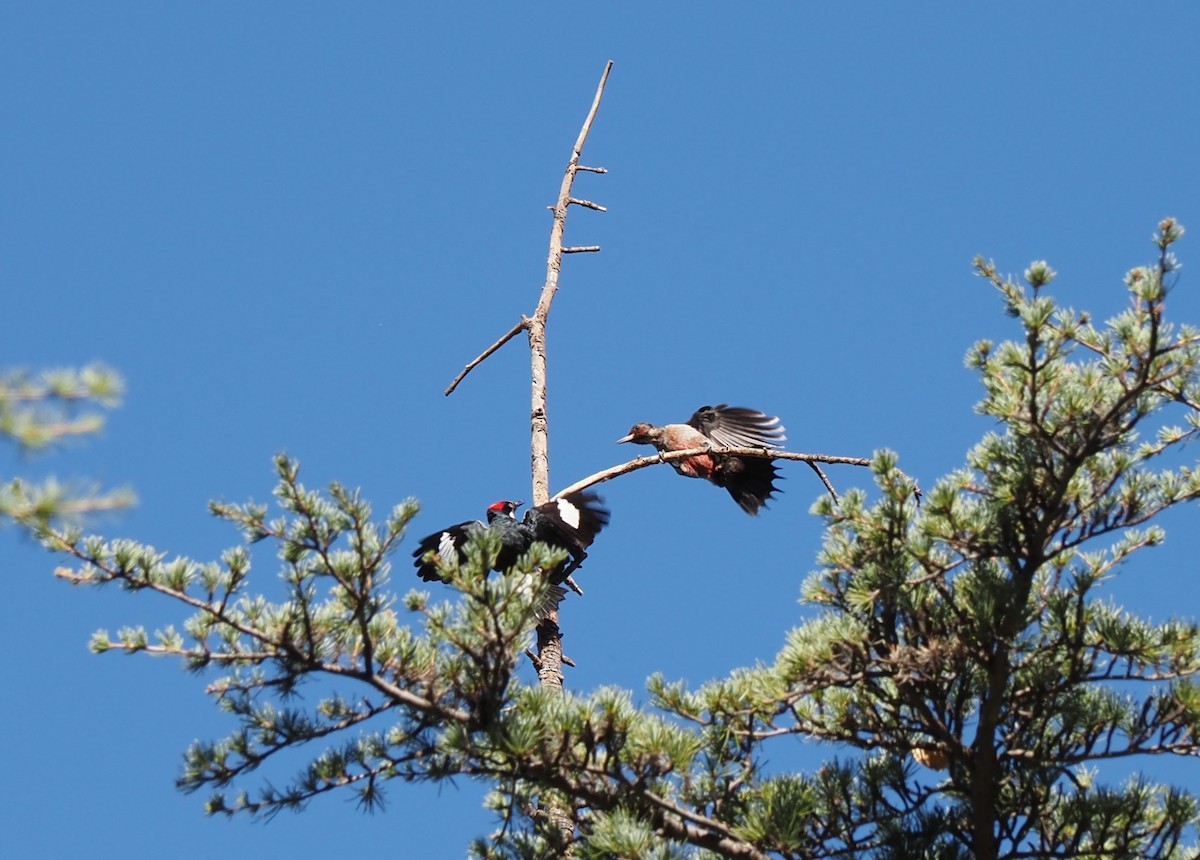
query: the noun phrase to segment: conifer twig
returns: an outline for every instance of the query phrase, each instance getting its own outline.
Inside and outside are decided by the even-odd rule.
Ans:
[[[808,464],[818,476],[823,483],[833,499],[835,504],[840,504],[840,498],[825,473],[815,461],[809,460]]]

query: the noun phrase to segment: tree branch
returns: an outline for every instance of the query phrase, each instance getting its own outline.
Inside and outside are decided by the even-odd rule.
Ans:
[[[805,462],[815,469],[836,503],[838,496],[822,471],[814,464],[821,463],[850,465],[862,467],[870,466],[872,460],[867,458],[817,454],[808,454],[756,447],[713,447],[687,449],[644,456],[587,476],[555,494],[553,498],[558,499],[570,494],[648,466],[679,460],[705,453],[729,454],[744,457],[790,460]],[[905,475],[912,482],[914,494],[920,495],[915,481]]]
[[[444,396],[449,396],[472,369],[478,365],[520,332],[528,328],[530,321],[528,317],[522,316],[521,320],[504,335],[473,360],[467,364],[444,391]]]
[[[554,212],[549,248],[546,278],[536,310],[528,326],[531,355],[532,394],[531,399],[531,464],[533,480],[533,506],[549,501],[547,400],[546,389],[546,355],[545,326],[558,283],[564,249],[563,238],[568,207],[573,201],[571,191],[582,151],[599,107],[613,62],[609,61],[605,66],[590,109],[581,128],[565,170]]]
[[[556,294],[564,249],[563,238],[568,207],[574,201],[571,191],[583,148],[598,110],[613,63],[609,61],[604,68],[591,106],[575,143],[564,174],[554,211],[548,251],[546,279],[535,312],[527,324],[531,357],[531,446],[532,506],[549,502],[546,324],[553,299]],[[558,625],[558,607],[561,596],[547,610],[537,629],[538,666],[539,682],[543,688],[562,692],[562,635]],[[570,856],[575,824],[570,810],[555,802],[544,805],[549,826],[558,833],[565,848],[562,856]]]

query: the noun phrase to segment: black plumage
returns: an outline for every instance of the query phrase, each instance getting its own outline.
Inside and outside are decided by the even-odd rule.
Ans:
[[[499,537],[500,547],[492,570],[505,571],[513,566],[521,554],[527,551],[535,540],[568,551],[569,561],[551,574],[557,582],[579,566],[587,556],[586,549],[609,521],[610,514],[597,494],[589,491],[579,491],[527,510],[522,520],[518,522],[514,513],[524,503],[517,501],[497,501],[487,508],[487,522],[469,521],[445,528],[422,539],[413,554],[418,575],[425,581],[438,581],[437,562],[461,561],[461,549],[475,533],[487,530]]]

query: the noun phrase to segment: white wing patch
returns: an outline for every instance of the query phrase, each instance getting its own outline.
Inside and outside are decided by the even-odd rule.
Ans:
[[[457,563],[458,559],[457,548],[454,541],[454,535],[449,531],[443,531],[439,537],[437,552],[439,557],[444,564],[450,564]]]
[[[578,530],[580,526],[581,514],[580,510],[570,502],[563,498],[556,501],[559,516],[563,522],[573,529]]]

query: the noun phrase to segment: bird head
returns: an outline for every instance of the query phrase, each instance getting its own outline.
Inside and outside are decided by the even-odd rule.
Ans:
[[[634,425],[626,436],[616,440],[618,444],[630,442],[637,444],[653,444],[655,440],[661,435],[661,429],[649,423],[640,423]]]
[[[515,520],[515,513],[518,508],[523,505],[523,501],[516,501],[503,500],[492,503],[488,508],[487,513],[489,522],[498,517],[505,517]]]

